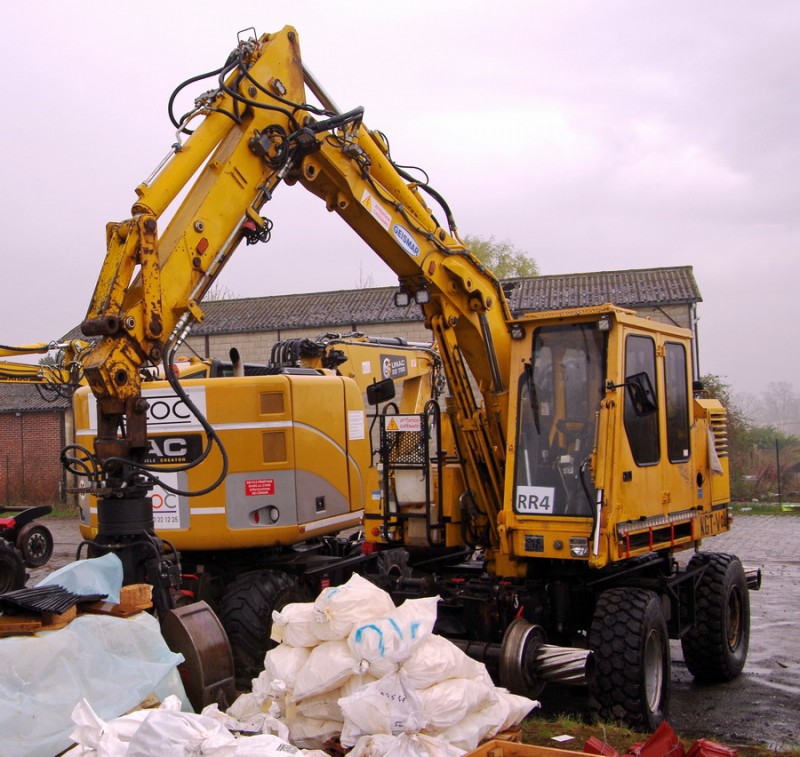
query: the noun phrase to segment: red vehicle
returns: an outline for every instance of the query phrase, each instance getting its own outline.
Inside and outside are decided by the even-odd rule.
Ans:
[[[26,580],[25,568],[37,568],[47,563],[53,553],[53,537],[48,528],[35,520],[52,512],[51,506],[36,506],[26,508],[0,507],[0,594],[23,587]]]

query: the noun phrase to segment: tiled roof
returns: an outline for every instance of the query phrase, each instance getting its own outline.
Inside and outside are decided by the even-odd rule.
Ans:
[[[192,335],[259,332],[280,329],[333,326],[353,323],[358,324],[373,322],[400,322],[422,319],[421,312],[416,305],[398,309],[394,304],[394,297],[397,287],[378,288],[284,295],[242,299],[210,301],[201,303],[205,316],[203,323],[193,326]]]
[[[394,304],[395,287],[376,288],[213,301],[201,304],[206,316],[203,322],[193,327],[192,335],[204,335],[255,332],[294,328],[326,328],[340,325],[399,322],[423,319],[419,307],[397,308]],[[660,306],[695,303],[702,300],[690,266],[681,267],[644,269],[535,277],[509,280],[509,303],[513,314],[601,304],[609,302],[626,307]]]
[[[395,287],[374,288],[210,301],[201,304],[206,319],[192,328],[192,335],[237,334],[270,331],[281,329],[332,328],[351,324],[392,323],[423,320],[419,306],[413,304],[403,309],[394,306]],[[513,314],[602,304],[608,302],[621,306],[634,308],[696,303],[702,301],[691,266],[543,276],[507,280],[510,306]],[[62,339],[81,338],[80,329],[76,327]]]
[[[512,280],[516,287],[509,297],[512,311],[516,313],[570,308],[602,304],[608,302],[621,306],[635,308],[697,303],[702,300],[690,266],[676,268],[643,269],[537,277]]]
[[[41,395],[36,385],[9,383],[0,383],[0,412],[4,413],[15,412],[61,412],[69,408],[71,400],[61,397],[55,397],[51,402],[47,398],[52,396],[43,392]]]

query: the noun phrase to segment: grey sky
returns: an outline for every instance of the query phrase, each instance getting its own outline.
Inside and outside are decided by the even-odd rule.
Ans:
[[[530,253],[545,274],[692,264],[704,299],[700,307],[701,370],[724,375],[738,391],[759,393],[771,381],[794,381],[800,358],[791,333],[800,271],[796,178],[800,154],[798,82],[800,5],[792,0],[757,3],[740,0],[553,0],[538,2],[437,2],[433,0],[269,3],[184,0],[95,2],[43,0],[5,10],[0,53],[6,71],[2,120],[4,256],[1,343],[56,339],[82,319],[103,258],[105,222],[127,218],[137,184],[150,173],[175,139],[165,111],[168,97],[178,82],[222,64],[241,29],[254,25],[259,34],[290,24],[297,28],[305,62],[343,110],[363,104],[367,126],[386,132],[397,162],[422,166],[453,209],[462,234],[494,235]],[[276,222],[271,244],[240,249],[220,280],[239,297],[349,288],[370,277],[375,286],[395,283],[394,275],[345,225],[300,188],[284,188],[264,211]]]

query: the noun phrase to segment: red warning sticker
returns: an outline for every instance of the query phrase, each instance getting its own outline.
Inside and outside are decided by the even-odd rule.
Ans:
[[[245,490],[246,496],[254,496],[273,495],[275,492],[275,483],[274,479],[252,479],[250,480],[245,480]]]

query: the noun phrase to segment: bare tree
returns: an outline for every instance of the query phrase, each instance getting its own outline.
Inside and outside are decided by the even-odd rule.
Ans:
[[[212,286],[205,294],[202,299],[206,302],[236,299],[237,295],[228,287],[217,281]]]
[[[363,262],[359,264],[359,276],[354,287],[357,289],[368,289],[374,287],[374,278],[372,274],[364,274]]]

